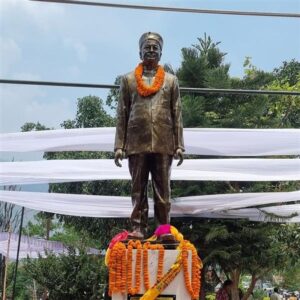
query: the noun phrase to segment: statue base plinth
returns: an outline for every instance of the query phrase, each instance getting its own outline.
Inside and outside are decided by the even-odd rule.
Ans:
[[[156,299],[159,300],[190,300],[191,298],[185,286],[184,273],[182,268],[174,279],[162,292]],[[158,258],[159,250],[148,250],[148,265],[150,285],[151,287],[155,284],[158,266]],[[125,293],[112,293],[112,300],[139,300],[140,298],[146,291],[144,287],[143,275],[144,271],[142,266],[141,275],[141,285],[140,290],[137,295],[131,296]],[[175,262],[179,252],[178,250],[167,250],[166,248],[164,255],[164,261],[163,274],[167,273],[168,271]],[[136,260],[136,250],[132,250],[132,270],[135,270]],[[188,261],[189,273],[191,278],[191,266],[192,262],[191,255],[191,251],[189,251]],[[133,277],[132,285],[134,286],[135,282]]]

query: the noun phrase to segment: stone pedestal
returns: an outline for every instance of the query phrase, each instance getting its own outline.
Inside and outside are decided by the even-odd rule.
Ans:
[[[176,296],[176,298],[165,298],[169,300],[173,299],[180,300],[190,300],[191,298],[185,286],[184,275],[183,267],[180,272],[169,285],[161,294],[163,296],[165,295]],[[150,286],[154,285],[156,281],[156,277],[158,264],[158,250],[149,250],[148,255],[148,264],[150,280]],[[165,250],[164,261],[164,275],[169,270],[172,265],[176,260],[178,254],[178,250]],[[128,294],[114,293],[112,296],[112,300],[128,300]],[[142,262],[141,279],[141,286],[139,294],[143,295],[145,292],[143,277],[143,264]],[[132,264],[133,276],[133,281],[132,285],[134,286],[134,273],[136,262],[136,250],[133,250],[133,260]],[[192,263],[191,255],[191,251],[189,251],[189,256],[188,260],[189,266],[189,273],[191,277],[191,261]],[[137,296],[134,300],[139,299]]]

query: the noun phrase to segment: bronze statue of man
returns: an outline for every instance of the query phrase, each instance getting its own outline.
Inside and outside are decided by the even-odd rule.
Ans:
[[[179,158],[178,166],[182,163],[184,150],[181,105],[178,82],[177,77],[164,71],[163,67],[158,64],[162,55],[163,39],[158,33],[148,32],[141,36],[139,43],[141,62],[135,70],[123,76],[121,80],[120,93],[117,112],[117,123],[115,141],[115,164],[120,167],[123,154],[128,157],[130,174],[132,178],[132,196],[133,210],[131,216],[132,230],[130,234],[131,238],[143,239],[148,227],[148,208],[147,189],[149,174],[151,172],[155,218],[160,225],[170,223],[170,174],[173,157]]]

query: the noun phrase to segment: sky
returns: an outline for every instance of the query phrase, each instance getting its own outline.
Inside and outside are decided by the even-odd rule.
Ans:
[[[235,16],[146,11],[34,2],[27,0],[0,0],[0,79],[14,79],[113,84],[116,76],[127,73],[135,68],[139,61],[138,48],[138,41],[141,34],[147,31],[157,31],[164,37],[164,45],[162,63],[170,63],[176,70],[181,64],[181,49],[197,43],[197,37],[203,37],[206,32],[215,41],[221,41],[220,49],[227,54],[225,61],[231,65],[230,74],[237,77],[243,77],[243,63],[246,56],[252,57],[252,63],[260,69],[269,71],[278,66],[285,60],[300,59],[300,19]],[[18,132],[25,122],[39,122],[50,127],[59,128],[62,121],[75,118],[77,98],[89,95],[97,95],[105,100],[108,90],[55,87],[21,86],[0,84],[0,133]],[[133,4],[183,7],[209,9],[264,11],[274,12],[293,12],[300,13],[300,0],[174,0],[146,1],[125,1]],[[126,3],[122,1],[105,0],[116,3]]]

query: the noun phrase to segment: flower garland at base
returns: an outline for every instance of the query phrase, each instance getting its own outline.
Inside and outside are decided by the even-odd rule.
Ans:
[[[147,242],[143,244],[143,275],[145,290],[149,290],[150,288],[149,272],[148,263],[148,251],[151,250],[157,250],[159,251],[158,256],[157,278],[157,281],[159,281],[162,279],[163,275],[164,255],[165,250],[164,249],[163,245],[159,244],[154,244],[152,245],[148,242]]]
[[[169,225],[161,225],[152,237],[142,245],[141,241],[137,240],[130,240],[127,247],[122,241],[127,233],[123,233],[119,234],[117,239],[111,244],[107,252],[106,258],[106,262],[109,268],[109,295],[116,293],[127,293],[133,295],[139,293],[141,284],[141,266],[143,258],[143,278],[146,291],[140,300],[153,300],[172,282],[179,272],[183,269],[186,289],[190,295],[192,300],[198,300],[201,287],[201,270],[203,266],[202,262],[198,255],[197,251],[194,245],[183,238],[182,234],[174,227]],[[178,255],[175,262],[171,267],[166,274],[163,275],[164,249],[163,245],[159,244],[151,244],[148,242],[156,239],[160,233],[164,234],[166,232],[172,233],[179,243],[178,250]],[[157,281],[151,288],[150,285],[148,263],[148,250],[159,250],[158,260]],[[134,273],[135,286],[132,287],[133,272],[132,267],[132,250],[137,248],[136,258],[135,275]],[[188,262],[189,250],[192,254],[192,268],[190,277],[188,267]],[[166,226],[161,228],[161,226]]]
[[[127,270],[127,286],[128,292],[130,295],[134,295],[138,293],[140,289],[141,283],[141,270],[142,250],[142,246],[141,241],[137,240],[136,241],[132,240],[130,240],[127,247],[128,251],[127,252],[127,264],[126,262]],[[137,249],[136,257],[135,278],[135,287],[132,287],[132,252],[133,248]]]
[[[190,295],[192,300],[198,300],[199,298],[200,291],[201,287],[201,270],[203,266],[202,262],[197,253],[195,246],[188,241],[186,240],[185,240],[180,243],[179,247],[181,250],[182,261],[181,262],[183,267],[184,273],[184,275],[185,285]],[[188,263],[189,249],[192,253],[192,270],[191,275],[192,281],[191,283],[190,276],[188,269]]]
[[[111,296],[113,292],[118,292],[125,293],[126,291],[126,247],[123,243],[119,242],[114,245],[113,249],[110,253],[109,260],[108,258],[109,276],[109,295]]]

